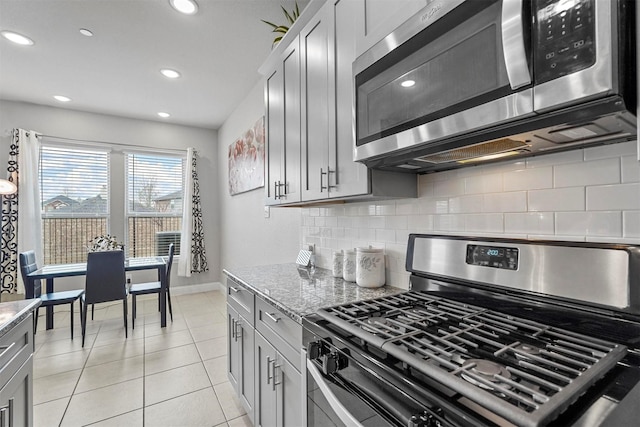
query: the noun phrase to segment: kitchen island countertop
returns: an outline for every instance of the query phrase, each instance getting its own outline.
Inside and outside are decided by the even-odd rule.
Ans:
[[[3,336],[24,319],[33,311],[40,306],[41,302],[39,298],[33,299],[19,300],[0,303],[0,338]]]
[[[248,288],[266,301],[282,311],[298,323],[302,323],[302,317],[314,313],[321,308],[344,304],[407,292],[407,289],[386,285],[379,288],[363,288],[339,278],[332,277],[331,271],[323,268],[310,269],[301,267],[294,263],[234,268],[230,270],[224,269],[224,273],[236,282]]]

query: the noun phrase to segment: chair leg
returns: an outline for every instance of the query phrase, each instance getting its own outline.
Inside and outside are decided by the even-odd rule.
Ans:
[[[38,318],[39,308],[36,308],[34,320],[34,335],[35,335],[37,330],[37,326]]]
[[[134,293],[132,296],[132,329],[135,329],[136,308],[136,296]]]
[[[70,322],[71,338],[73,341],[74,333],[74,301],[71,301],[70,308]]]
[[[167,293],[168,303],[169,310],[171,321],[172,322],[173,322],[172,309],[170,293],[169,289],[167,289]]]
[[[128,313],[127,300],[126,296],[123,300],[124,321],[125,333],[125,338],[128,338],[128,327],[127,323]]]
[[[80,303],[83,304],[81,311],[82,312],[81,317],[82,340],[82,347],[84,347],[86,330],[87,314],[88,309],[88,305],[85,303]]]

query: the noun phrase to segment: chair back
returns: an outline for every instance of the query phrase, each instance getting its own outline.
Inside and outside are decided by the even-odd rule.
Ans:
[[[87,268],[85,288],[85,301],[90,304],[125,299],[126,293],[125,256],[123,250],[115,250],[113,251],[89,252],[87,259]]]
[[[167,289],[169,288],[170,284],[171,271],[174,255],[174,245],[172,242],[169,246],[168,253],[168,258],[166,264],[166,285]]]
[[[34,250],[19,253],[19,259],[22,279],[25,287],[25,298],[28,299],[40,297],[42,293],[41,286],[41,282],[39,279],[34,281],[32,289],[28,284],[27,275],[37,270],[38,269]]]

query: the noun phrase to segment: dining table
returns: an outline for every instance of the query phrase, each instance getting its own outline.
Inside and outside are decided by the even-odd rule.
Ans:
[[[87,262],[83,263],[75,263],[46,265],[26,275],[28,283],[25,283],[25,291],[27,299],[34,298],[34,284],[36,280],[46,280],[46,293],[50,293],[54,292],[54,279],[64,277],[81,276],[86,275],[87,267]],[[166,262],[164,258],[160,256],[154,256],[152,257],[133,257],[125,259],[125,271],[151,270],[156,269],[158,272],[158,279],[161,284],[161,290],[159,294],[160,304],[161,327],[166,327],[166,295],[167,293]],[[46,329],[52,329],[54,326],[53,305],[46,308]]]

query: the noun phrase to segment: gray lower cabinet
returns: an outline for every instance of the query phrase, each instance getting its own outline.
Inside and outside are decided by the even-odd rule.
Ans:
[[[34,348],[33,337],[33,316],[29,315],[10,331],[0,338],[0,425],[4,426],[27,427],[33,425],[33,352]]]
[[[255,367],[254,356],[254,293],[229,278],[227,284],[227,377],[234,388],[243,406],[251,420],[254,421],[254,392],[255,378],[254,371]]]
[[[255,426],[269,427],[278,426],[299,426],[303,424],[302,385],[302,374],[259,333],[255,333],[256,374],[256,387]]]

